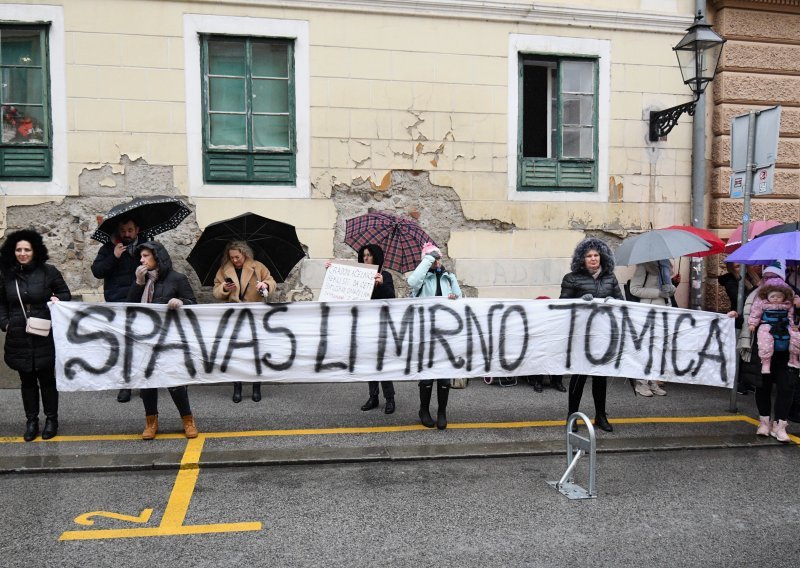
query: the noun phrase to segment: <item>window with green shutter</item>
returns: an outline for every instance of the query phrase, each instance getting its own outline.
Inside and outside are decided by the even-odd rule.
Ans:
[[[2,131],[0,143],[0,180],[50,180],[52,176],[52,130],[50,114],[47,27],[42,25],[0,24],[0,113],[2,117]]]
[[[597,174],[597,60],[585,58],[551,57],[531,55],[519,55],[519,95],[520,107],[517,188],[522,191],[595,191]]]
[[[209,35],[202,36],[201,49],[203,76],[203,106],[204,178],[207,183],[247,183],[267,185],[281,185],[295,182],[296,143],[295,135],[293,44],[292,40]]]

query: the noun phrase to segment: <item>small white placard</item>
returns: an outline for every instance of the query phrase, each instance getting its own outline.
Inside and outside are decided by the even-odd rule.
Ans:
[[[377,272],[377,266],[347,261],[337,261],[332,263],[326,272],[318,301],[348,301],[367,300],[371,298],[375,284],[375,276]]]

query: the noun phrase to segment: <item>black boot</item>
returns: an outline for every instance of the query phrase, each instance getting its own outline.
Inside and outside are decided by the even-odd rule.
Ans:
[[[377,396],[370,396],[366,402],[361,406],[361,411],[368,411],[378,407],[379,405],[379,400]]]
[[[117,396],[117,401],[120,403],[126,403],[130,401],[131,397],[131,389],[120,389]]]
[[[550,383],[551,387],[559,392],[566,392],[567,389],[563,385],[561,376],[551,376]]]
[[[535,392],[539,393],[543,392],[543,380],[541,376],[534,376],[533,381],[533,387]]]
[[[235,404],[241,402],[242,398],[242,382],[234,382],[233,385],[234,389],[233,390],[232,400]]]
[[[260,402],[261,398],[262,398],[261,391],[261,384],[260,382],[258,383],[253,383],[252,390],[252,394],[251,398],[253,402]]]
[[[607,432],[613,432],[613,427],[609,422],[605,413],[601,413],[597,412],[595,419],[595,426],[600,429]]]
[[[438,405],[436,426],[440,430],[446,429],[447,425],[446,409],[448,401],[450,388],[448,384],[437,383],[437,399]]]
[[[26,423],[26,429],[23,438],[26,442],[32,441],[39,434],[39,391],[37,387],[31,388],[22,387],[21,392],[22,400],[27,422]]]
[[[58,392],[55,387],[41,387],[42,406],[46,417],[45,424],[41,435],[43,440],[51,439],[57,435],[58,427]]]
[[[384,412],[386,414],[391,414],[395,412],[395,401],[392,397],[392,399],[386,399],[386,402]]]
[[[419,415],[422,425],[428,428],[434,428],[435,423],[430,413],[429,407],[432,393],[432,384],[427,384],[425,385],[419,385],[420,399],[420,406]]]

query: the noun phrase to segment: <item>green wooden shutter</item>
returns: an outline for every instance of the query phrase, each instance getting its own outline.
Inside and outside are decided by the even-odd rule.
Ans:
[[[49,148],[37,147],[5,147],[0,149],[0,177],[7,179],[51,179],[52,175],[51,152]]]

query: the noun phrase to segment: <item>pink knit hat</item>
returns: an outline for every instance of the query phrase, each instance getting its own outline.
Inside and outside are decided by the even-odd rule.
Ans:
[[[429,241],[422,246],[421,256],[424,257],[429,254],[435,251],[441,255],[441,251],[434,243]]]

